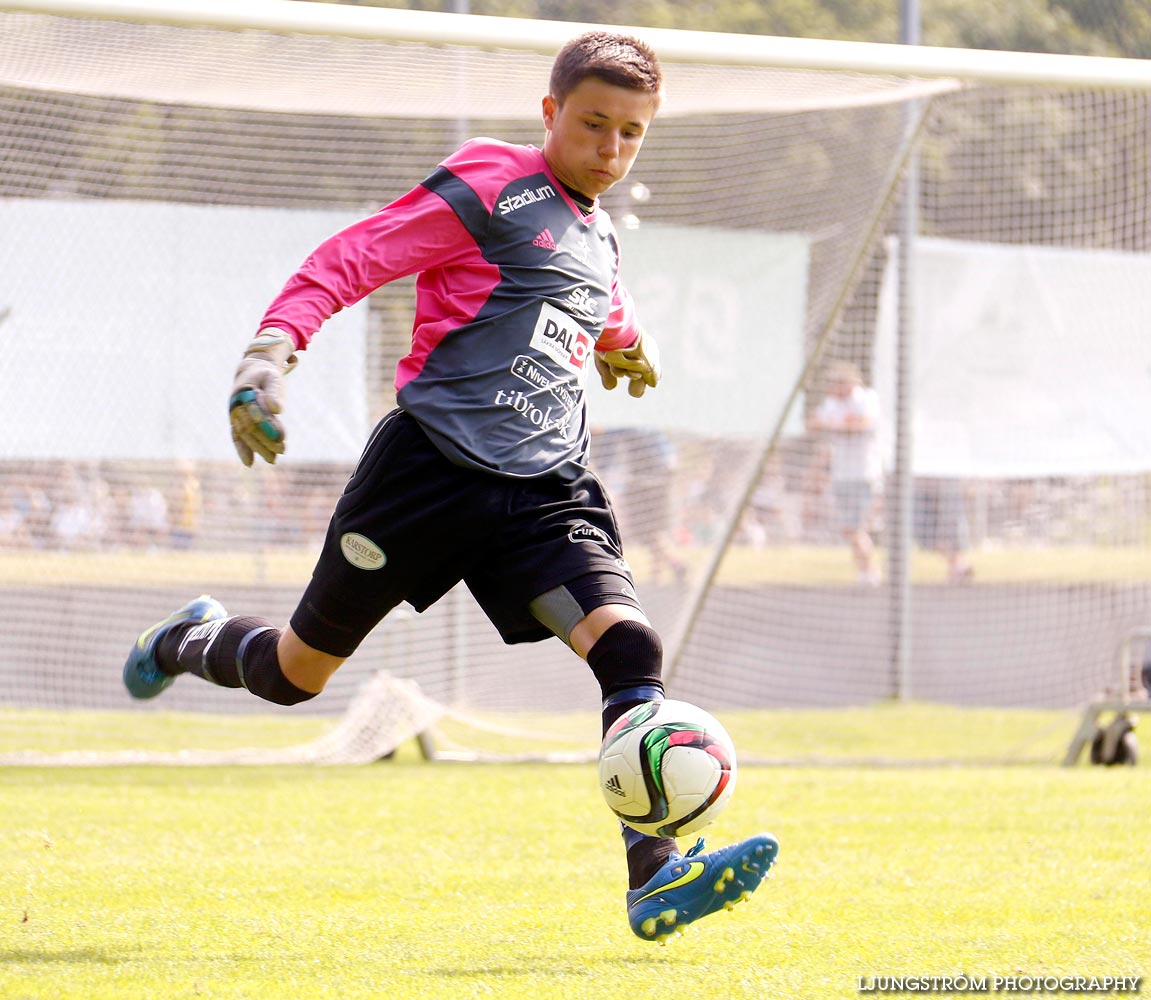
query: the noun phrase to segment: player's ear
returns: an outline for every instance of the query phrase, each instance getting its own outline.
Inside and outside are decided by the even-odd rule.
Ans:
[[[542,99],[542,116],[545,127],[549,131],[552,129],[558,109],[558,103],[554,97],[549,94]]]

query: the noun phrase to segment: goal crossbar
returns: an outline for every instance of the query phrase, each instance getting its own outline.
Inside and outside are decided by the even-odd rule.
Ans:
[[[1058,82],[1060,86],[1151,90],[1151,64],[1144,60],[1094,56],[950,48],[626,26],[619,28],[650,41],[665,60],[673,62],[868,73],[928,78],[957,78],[996,84],[1044,84]],[[184,26],[190,25],[393,40],[438,45],[461,44],[484,48],[552,53],[575,33],[599,25],[321,3],[300,0],[2,0],[0,10]]]

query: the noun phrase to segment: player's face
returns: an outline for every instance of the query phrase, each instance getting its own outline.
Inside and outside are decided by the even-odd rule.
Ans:
[[[579,83],[560,105],[551,95],[543,98],[543,120],[547,131],[543,151],[546,161],[559,180],[571,188],[591,198],[597,197],[627,175],[639,151],[648,128],[658,106],[658,101],[650,94],[610,84],[598,78],[588,77]]]

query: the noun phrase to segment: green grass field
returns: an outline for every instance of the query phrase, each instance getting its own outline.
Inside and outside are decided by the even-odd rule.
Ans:
[[[0,552],[0,586],[174,586],[211,587],[264,584],[299,586],[309,579],[316,555],[314,547],[272,549],[261,552],[176,551],[28,551]],[[970,554],[977,584],[1044,583],[1051,584],[1151,581],[1151,546],[1065,545],[977,549]],[[815,586],[853,584],[856,576],[843,546],[779,545],[756,548],[735,545],[725,556],[718,577],[720,583],[745,586],[766,585]],[[914,582],[931,585],[944,582],[946,573],[941,557],[919,550],[912,553],[911,571]],[[650,576],[650,554],[641,548],[629,555],[638,581],[643,582]],[[697,570],[706,567],[711,552],[701,549],[687,549],[681,553]]]
[[[393,762],[357,768],[6,769],[0,772],[0,996],[7,1000],[118,1000],[380,998],[540,1000],[655,997],[828,998],[859,996],[860,976],[1137,975],[1151,972],[1151,896],[1147,894],[1146,805],[1151,797],[1151,773],[1141,768],[744,768],[732,806],[708,832],[715,845],[760,828],[775,831],[783,847],[775,874],[747,905],[709,917],[665,948],[634,939],[624,921],[622,852],[589,766],[425,764],[408,744]]]
[[[1060,763],[1079,722],[1079,712],[1068,710],[973,708],[927,703],[885,702],[851,709],[722,710],[722,721],[739,747],[741,759],[763,763],[819,764],[958,763]],[[302,715],[109,712],[26,710],[0,709],[0,753],[93,753],[125,751],[166,752],[175,747],[214,751],[242,748],[282,748],[307,744],[338,723],[338,719]],[[599,729],[598,713],[483,713],[473,717],[479,728],[466,717],[441,719],[433,729],[433,741],[440,749],[464,748],[492,756],[594,753]]]
[[[887,704],[842,710],[722,713],[745,761],[787,759],[792,766],[744,766],[733,804],[707,835],[715,846],[762,828],[776,832],[783,846],[777,871],[748,904],[706,919],[665,949],[634,938],[625,922],[623,852],[589,766],[427,764],[408,743],[392,762],[362,767],[0,768],[0,1000],[332,1000],[497,997],[501,1000],[628,1000],[684,996],[757,1000],[855,997],[878,976],[1140,976],[1151,973],[1145,819],[1151,788],[1148,769],[1058,768],[1078,713]],[[330,720],[100,713],[0,711],[0,751],[170,747],[177,726],[182,747],[290,746],[317,737]],[[292,582],[306,575],[311,561],[293,553],[251,563],[96,554],[57,560],[50,553],[34,561],[0,561],[0,581],[22,586]],[[1151,579],[1146,552],[1057,551],[1029,557],[980,553],[976,583]],[[736,553],[724,566],[725,583],[823,585],[851,581],[841,549]],[[548,730],[564,748],[584,749],[599,725],[593,714],[485,719],[492,732],[445,719],[440,736],[500,753],[522,750],[522,740],[501,729]],[[943,569],[924,555],[913,571],[930,584]],[[978,766],[913,766],[924,759]]]

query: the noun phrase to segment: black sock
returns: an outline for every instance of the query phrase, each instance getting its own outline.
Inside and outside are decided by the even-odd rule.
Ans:
[[[173,674],[191,673],[219,686],[233,688],[243,687],[236,655],[245,639],[258,630],[279,633],[266,619],[249,617],[232,617],[201,623],[180,623],[169,629],[159,642],[156,652],[156,662],[165,672]]]
[[[672,853],[679,853],[676,840],[669,838],[660,838],[648,836],[642,836],[627,848],[627,860],[629,876],[629,889],[636,889],[642,886],[665,864]],[[629,840],[625,831],[625,844]]]
[[[603,735],[628,709],[645,702],[662,700],[664,693],[661,677],[662,644],[658,635],[650,626],[638,621],[621,620],[607,628],[586,655],[586,659],[600,685],[602,696],[602,721]],[[674,839],[646,836],[621,824],[621,830],[626,848],[630,890],[643,886],[679,847]]]
[[[631,708],[652,699],[645,697],[641,697],[634,700],[623,701],[619,704],[609,703],[604,706],[601,713],[602,725],[602,735],[606,736],[608,730],[614,722]]]
[[[676,839],[647,836],[623,826],[622,830],[626,848],[630,890],[643,886],[667,860],[672,852],[679,852]],[[629,709],[651,699],[650,689],[642,689],[645,695],[633,700],[625,700],[618,704],[606,703],[602,713],[604,734],[612,724]]]
[[[161,639],[156,652],[157,663],[166,673],[191,673],[221,687],[236,688],[243,687],[262,699],[281,705],[295,705],[316,695],[298,688],[283,675],[276,651],[281,631],[263,618],[234,617],[201,624],[185,623],[172,627]]]
[[[676,839],[647,836],[621,824],[621,830],[625,844],[630,889],[640,888],[664,865],[673,851],[679,853]],[[645,702],[662,698],[662,688],[645,685],[622,691],[605,700],[602,710],[602,726],[604,735],[612,724],[632,707]]]
[[[587,653],[586,660],[598,682],[603,696],[602,709],[603,734],[628,708],[645,701],[660,700],[664,697],[661,677],[662,645],[655,630],[639,622],[624,619],[609,627]]]

